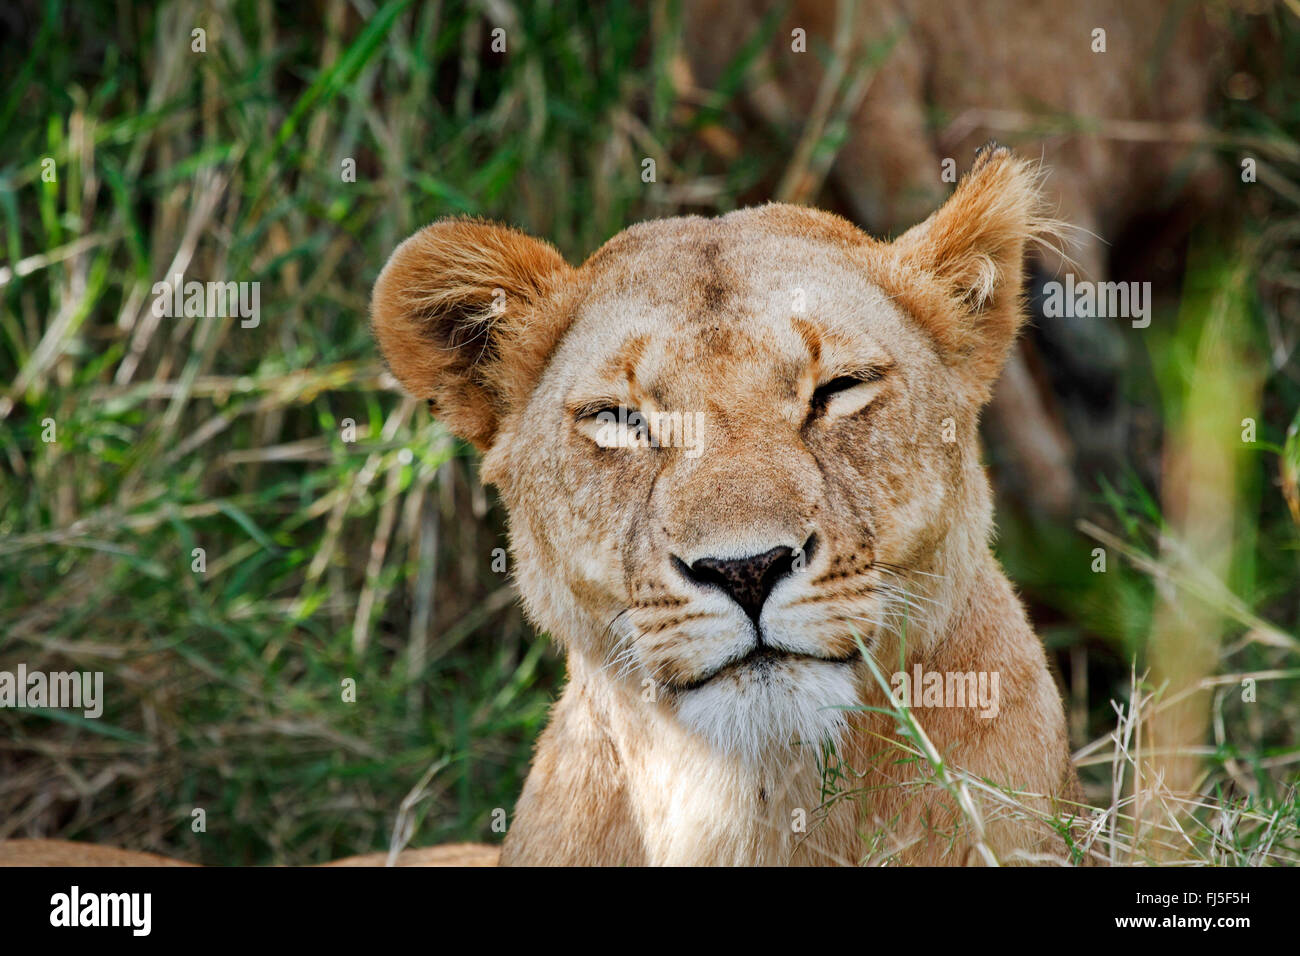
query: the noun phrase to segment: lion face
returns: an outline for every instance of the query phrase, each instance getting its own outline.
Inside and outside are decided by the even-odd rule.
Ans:
[[[435,224],[400,247],[375,287],[375,329],[394,373],[457,431],[485,449],[484,477],[499,486],[509,512],[516,578],[532,617],[566,646],[572,668],[642,696],[724,751],[757,761],[794,743],[815,744],[835,735],[864,680],[862,653],[896,655],[899,640],[922,642],[943,623],[933,619],[939,591],[960,572],[960,557],[988,536],[988,497],[974,436],[978,411],[1018,323],[1020,258],[1032,223],[1033,179],[1025,166],[1001,151],[986,155],[943,210],[892,244],[879,243],[831,215],[777,204],[715,218],[670,219],[638,225],[616,236],[578,270],[569,269],[550,248],[505,229],[467,222]]]
[[[515,552],[545,555],[517,572],[532,607],[541,608],[558,565],[588,619],[581,651],[612,676],[646,688],[721,747],[731,742],[751,757],[792,736],[816,742],[843,719],[834,706],[856,704],[858,639],[870,644],[906,619],[907,568],[926,570],[960,480],[960,448],[941,442],[942,418],[958,416],[936,349],[855,262],[855,249],[825,236],[789,236],[768,220],[809,215],[774,206],[709,220],[668,220],[636,227],[614,241],[591,269],[570,325],[525,409],[501,474],[513,521]],[[919,442],[933,442],[937,454],[920,453]],[[546,512],[528,504],[555,502]]]

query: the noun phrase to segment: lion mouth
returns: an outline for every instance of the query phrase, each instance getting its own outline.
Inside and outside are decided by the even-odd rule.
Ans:
[[[802,661],[842,664],[852,664],[859,656],[856,651],[841,657],[828,657],[817,655],[798,653],[760,644],[755,646],[744,655],[724,664],[705,675],[690,681],[677,684],[674,689],[683,692],[698,689],[723,676],[748,671],[761,675],[772,670],[778,663]]]

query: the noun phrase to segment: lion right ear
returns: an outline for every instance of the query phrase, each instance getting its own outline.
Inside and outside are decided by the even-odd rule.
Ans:
[[[1061,226],[1043,215],[1038,166],[992,144],[978,152],[975,163],[948,200],[934,214],[899,237],[891,246],[903,266],[918,270],[927,281],[914,281],[912,292],[928,287],[940,294],[916,309],[917,317],[928,327],[949,359],[962,368],[978,394],[985,401],[1025,318],[1022,299],[1024,258],[1028,244],[1037,238],[1054,237]]]
[[[435,414],[452,431],[484,451],[491,446],[503,415],[529,393],[563,329],[561,316],[543,308],[572,271],[553,246],[507,227],[468,218],[438,221],[409,237],[395,250],[376,281],[371,300],[371,327],[392,373],[412,396],[430,401]]]

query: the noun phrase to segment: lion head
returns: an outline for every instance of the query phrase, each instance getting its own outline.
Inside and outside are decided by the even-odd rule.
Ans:
[[[1041,230],[1035,168],[1002,149],[989,149],[937,213],[891,242],[873,239],[836,215],[777,203],[712,218],[688,217],[645,222],[619,233],[576,269],[546,243],[505,227],[467,219],[442,220],[409,237],[393,254],[373,289],[373,329],[394,376],[455,432],[483,451],[483,479],[497,486],[507,507],[515,575],[530,616],[564,645],[572,669],[639,694],[722,752],[757,761],[775,749],[834,736],[867,679],[859,642],[874,655],[895,655],[901,639],[919,647],[941,634],[989,541],[991,497],[979,460],[977,418],[1020,325],[1024,246]]]

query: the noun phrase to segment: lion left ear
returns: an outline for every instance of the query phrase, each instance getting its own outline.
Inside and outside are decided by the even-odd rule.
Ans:
[[[375,283],[371,307],[372,329],[392,373],[411,395],[425,400],[450,430],[486,452],[493,444],[503,417],[526,397],[563,328],[563,318],[545,306],[572,271],[553,246],[508,227],[472,219],[444,219],[419,231],[397,247]]]
[[[1034,237],[1054,230],[1054,224],[1042,215],[1037,165],[1020,159],[1005,148],[990,144],[979,151],[974,165],[945,204],[924,221],[908,230],[891,245],[898,262],[906,272],[921,273],[930,294],[916,317],[927,326],[949,359],[962,365],[985,399],[1024,320],[1022,297],[1026,245]]]

